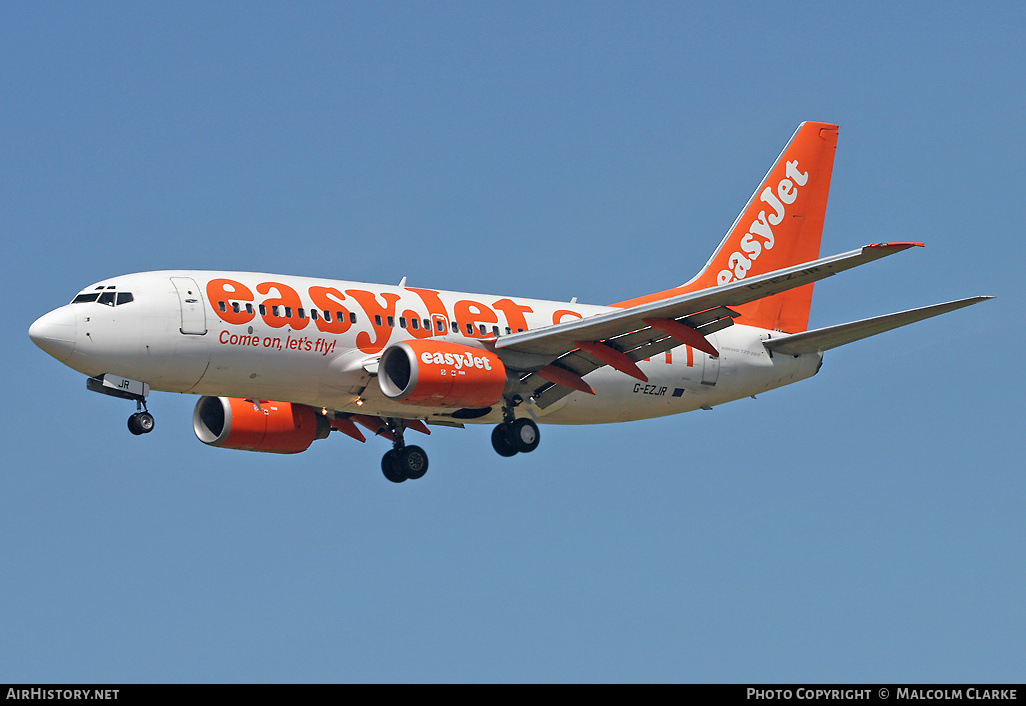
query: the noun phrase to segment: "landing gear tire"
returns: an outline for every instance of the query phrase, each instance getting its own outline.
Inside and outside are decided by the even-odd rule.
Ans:
[[[428,458],[426,453],[421,447],[414,445],[404,447],[399,451],[396,462],[397,466],[407,479],[416,480],[422,478],[428,470]]]
[[[155,425],[154,417],[149,413],[144,411],[133,414],[129,417],[127,424],[129,431],[134,435],[140,435],[148,433],[152,431]]]
[[[388,451],[383,457],[381,463],[382,472],[387,479],[394,483],[400,483],[409,480],[416,480],[422,478],[428,470],[428,458],[426,452],[419,446],[412,445]]]
[[[394,483],[400,483],[407,480],[407,476],[401,472],[397,460],[399,453],[398,449],[392,449],[382,456],[381,467],[382,471],[386,479]]]
[[[507,436],[510,444],[517,452],[524,453],[528,453],[536,449],[540,441],[540,434],[537,426],[531,419],[525,418],[521,418],[513,421],[509,426]]]
[[[500,456],[507,457],[511,457],[517,454],[518,452],[511,442],[509,436],[509,425],[503,422],[492,429],[491,440],[494,449]]]

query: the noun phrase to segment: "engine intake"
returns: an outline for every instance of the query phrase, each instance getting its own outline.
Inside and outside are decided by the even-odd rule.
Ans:
[[[378,369],[378,380],[381,391],[389,398],[409,404],[431,407],[487,407],[499,402],[506,385],[506,370],[499,357],[490,351],[449,342],[425,340],[410,340],[393,344],[383,352]]]
[[[314,440],[326,438],[331,429],[329,420],[307,405],[276,401],[258,401],[235,398],[202,396],[194,407],[193,422],[194,431],[199,441],[212,446],[242,450],[286,454],[298,453],[306,450]]]

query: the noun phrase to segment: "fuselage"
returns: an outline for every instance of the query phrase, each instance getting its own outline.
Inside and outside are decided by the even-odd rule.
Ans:
[[[611,307],[500,296],[257,273],[198,271],[159,271],[118,276],[87,287],[72,302],[40,318],[29,331],[39,346],[68,366],[88,376],[112,374],[146,382],[152,390],[218,396],[289,401],[339,411],[408,418],[443,418],[450,410],[411,405],[385,397],[373,379],[381,352],[398,341],[420,339],[447,341],[487,350],[496,337],[613,311]],[[574,392],[542,410],[526,403],[517,414],[530,414],[543,424],[607,423],[663,416],[712,406],[788,384],[816,374],[822,354],[773,355],[761,344],[775,332],[737,324],[709,336],[720,355],[716,358],[684,344],[637,363],[650,380],[642,382],[608,366],[586,375],[595,395]],[[502,419],[498,405],[487,414],[460,422],[492,423]]]

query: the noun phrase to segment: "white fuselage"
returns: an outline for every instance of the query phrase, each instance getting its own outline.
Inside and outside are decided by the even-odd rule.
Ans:
[[[429,338],[481,347],[501,335],[612,311],[609,307],[256,273],[189,271],[164,271],[126,275],[106,280],[84,290],[77,300],[97,291],[108,303],[83,301],[58,308],[35,323],[33,338],[51,341],[45,349],[67,365],[91,377],[108,373],[148,383],[153,390],[207,395],[288,401],[337,410],[392,417],[429,419],[452,410],[413,406],[384,397],[373,377],[378,356],[388,345],[408,339]],[[684,345],[637,363],[650,380],[645,383],[607,366],[585,376],[596,395],[574,392],[544,409],[531,409],[530,401],[517,410],[518,416],[531,412],[540,422],[554,424],[608,423],[668,415],[716,405],[811,377],[818,371],[822,354],[771,355],[761,343],[775,332],[736,324],[709,337],[721,355],[717,358]],[[484,423],[502,421],[497,406],[488,415],[462,421]]]

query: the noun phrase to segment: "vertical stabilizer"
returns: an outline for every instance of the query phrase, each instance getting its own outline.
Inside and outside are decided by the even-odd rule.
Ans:
[[[728,283],[818,259],[839,127],[828,123],[804,122],[798,128],[713,255],[699,274],[681,287],[617,304],[617,306],[630,306]],[[810,284],[737,307],[740,323],[792,333],[807,330],[814,284]]]

